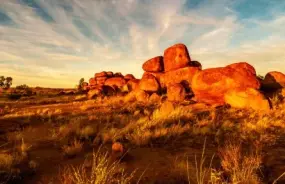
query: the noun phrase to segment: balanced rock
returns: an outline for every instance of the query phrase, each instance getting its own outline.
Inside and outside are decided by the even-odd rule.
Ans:
[[[201,70],[197,67],[185,67],[183,68],[182,68],[170,71],[165,73],[160,79],[160,81],[161,85],[166,86],[166,87],[171,84],[176,83],[183,83],[185,89],[186,88],[188,91],[190,87],[192,82],[192,79],[196,73],[200,71]]]
[[[198,101],[203,102],[210,104],[214,104],[221,105],[225,103],[224,96],[229,90],[239,89],[239,90],[248,88],[259,89],[260,84],[256,76],[252,70],[246,68],[251,68],[249,64],[249,66],[242,69],[242,67],[238,67],[239,65],[237,62],[234,66],[232,65],[229,67],[212,68],[203,70],[195,74],[193,78],[191,87],[195,95],[195,99]],[[241,64],[244,65],[244,63]]]
[[[163,71],[163,58],[162,56],[158,56],[156,57],[155,57],[146,61],[143,65],[142,67],[144,71],[149,72],[159,72]]]
[[[139,86],[140,89],[148,92],[155,92],[159,91],[160,87],[160,86],[157,80],[154,75],[149,74],[145,74],[140,81]]]
[[[135,79],[135,78],[132,74],[128,74],[124,76],[124,79],[128,81],[131,80]]]
[[[178,84],[172,84],[168,86],[167,91],[167,97],[169,101],[176,102],[180,102],[184,100],[186,95],[186,92],[184,87],[182,86],[184,85]]]
[[[280,89],[285,87],[285,75],[283,73],[276,71],[272,71],[274,72],[270,72],[267,74],[266,75],[263,81],[262,82],[262,88],[266,90],[273,90]]]
[[[126,83],[126,80],[124,78],[120,77],[113,77],[108,79],[105,81],[105,85],[108,86],[110,86],[116,89],[119,88],[123,87]]]
[[[165,72],[169,71],[174,70],[188,66],[191,61],[187,47],[183,44],[176,44],[168,48],[164,51],[164,59],[163,57],[164,63],[164,70]]]
[[[270,105],[269,102],[261,92],[255,89],[251,88],[248,88],[244,89],[240,89],[242,90],[235,89],[228,91],[225,95],[225,102],[233,107],[238,108],[250,108],[256,110],[268,110],[270,109]]]
[[[103,72],[97,73],[95,73],[95,78],[100,77],[107,77],[107,74],[104,70]]]

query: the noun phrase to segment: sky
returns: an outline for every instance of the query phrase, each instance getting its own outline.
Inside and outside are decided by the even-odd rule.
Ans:
[[[31,86],[54,87],[60,87],[65,88],[74,87],[82,77],[88,81],[96,72],[105,71],[120,72],[124,74],[133,73],[138,79],[143,75],[142,64],[147,60],[156,56],[163,55],[164,50],[175,43],[184,43],[188,48],[192,60],[199,60],[202,64],[203,68],[220,67],[231,63],[245,61],[253,65],[256,69],[258,74],[264,75],[268,72],[277,70],[285,73],[285,0],[279,0],[0,0],[0,75],[13,77],[13,86],[24,84]]]

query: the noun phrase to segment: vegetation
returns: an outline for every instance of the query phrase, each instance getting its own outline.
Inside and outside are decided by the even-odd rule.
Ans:
[[[76,95],[65,95],[57,96],[55,92],[53,96],[38,96],[34,99],[22,98],[16,102],[4,98],[0,102],[6,113],[0,117],[2,136],[0,144],[0,163],[1,177],[6,181],[30,182],[31,177],[36,181],[44,183],[57,182],[69,184],[86,183],[143,183],[214,183],[218,184],[227,183],[271,183],[277,180],[282,183],[284,180],[281,153],[285,152],[283,140],[285,131],[285,104],[282,98],[277,98],[272,101],[274,109],[270,111],[256,111],[248,109],[236,109],[225,106],[216,108],[200,104],[183,103],[179,104],[167,102],[150,103],[130,102],[125,101],[126,96],[114,96],[104,97],[88,100],[81,94],[80,98]],[[124,153],[118,158],[111,149],[114,142],[120,142],[124,148]],[[23,85],[17,89],[27,89]],[[42,172],[37,172],[38,168]]]
[[[82,77],[79,81],[78,85],[77,86],[78,91],[82,91],[83,89],[83,85],[85,81],[84,77],[83,79]]]
[[[7,89],[9,89],[12,85],[13,78],[12,77],[8,77],[0,76],[0,88]]]

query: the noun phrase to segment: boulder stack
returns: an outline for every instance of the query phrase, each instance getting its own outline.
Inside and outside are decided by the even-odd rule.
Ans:
[[[89,91],[88,95],[89,99],[99,95],[114,95],[119,92],[126,94],[126,101],[130,102],[134,100],[141,102],[159,103],[165,100],[165,96],[161,97],[162,94],[166,94],[167,98],[170,103],[184,101],[186,97],[192,98],[194,94],[194,101],[212,105],[220,105],[229,104],[233,107],[240,108],[269,109],[270,105],[269,101],[266,97],[260,90],[264,91],[284,91],[285,83],[285,74],[276,71],[267,73],[264,80],[257,78],[255,68],[246,62],[241,62],[235,63],[222,67],[214,68],[210,68],[202,70],[202,66],[200,62],[191,59],[187,48],[183,43],[179,43],[165,49],[163,56],[157,56],[147,60],[143,63],[142,68],[144,72],[141,79],[137,79],[131,74],[114,73],[110,71],[107,72],[103,71],[94,75],[94,78],[89,78],[89,84],[84,84],[84,88]]]

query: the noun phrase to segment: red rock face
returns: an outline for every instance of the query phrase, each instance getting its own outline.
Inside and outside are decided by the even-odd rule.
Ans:
[[[262,88],[266,90],[273,90],[280,89],[285,87],[285,75],[283,73],[276,71],[272,71],[274,72],[268,72],[270,73],[266,74],[265,78],[262,82]]]
[[[155,57],[146,61],[143,65],[142,67],[144,71],[149,72],[159,72],[163,71],[163,58],[162,56],[158,56],[156,57]]]
[[[167,48],[164,52],[164,70],[165,72],[169,71],[174,70],[188,66],[191,61],[191,59],[189,55],[187,47],[183,44],[177,44]]]
[[[172,84],[168,86],[167,91],[167,97],[169,101],[178,102],[180,102],[184,100],[186,95],[186,92],[184,88],[181,84]]]
[[[160,90],[160,86],[157,80],[154,75],[149,74],[145,74],[141,80],[140,79],[139,87],[140,89],[148,92],[158,92]]]
[[[107,74],[104,70],[103,72],[97,73],[95,73],[95,78],[100,77],[107,77]]]
[[[235,89],[244,89],[249,88],[258,89],[260,88],[260,84],[256,76],[251,70],[239,68],[240,69],[234,69],[234,67],[222,67],[220,68],[212,68],[200,71],[193,77],[192,81],[192,85],[191,87],[195,95],[195,97],[198,101],[207,103],[212,104],[221,104],[221,105],[225,103],[224,96],[227,91]]]
[[[128,81],[129,80],[135,79],[135,78],[132,74],[128,74],[124,76],[124,79]]]
[[[105,81],[105,85],[108,86],[110,86],[114,88],[119,88],[123,87],[126,83],[126,80],[124,78],[120,77],[112,77],[114,78],[110,78]]]
[[[162,86],[166,86],[166,87],[171,84],[176,83],[183,83],[185,89],[186,88],[188,90],[190,88],[192,81],[193,76],[198,72],[201,70],[197,67],[185,67],[179,69],[167,72],[160,78],[160,82]]]

